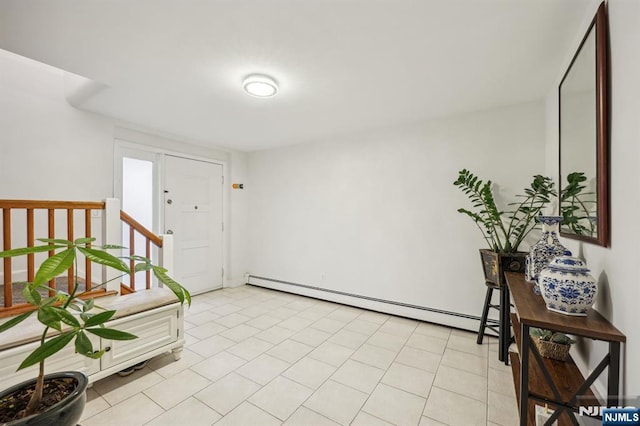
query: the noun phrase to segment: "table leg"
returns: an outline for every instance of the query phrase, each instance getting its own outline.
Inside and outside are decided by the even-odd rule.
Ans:
[[[527,413],[528,405],[528,398],[529,390],[528,386],[529,358],[529,347],[530,343],[529,330],[529,326],[525,324],[521,324],[522,341],[520,351],[520,358],[521,362],[520,369],[520,398],[519,402],[520,412],[520,426],[527,426],[528,412]]]
[[[620,364],[620,342],[609,342],[609,350],[608,383],[608,389],[607,402],[609,406],[619,406],[621,402],[619,395],[619,386]]]
[[[500,316],[499,333],[499,360],[503,362],[507,365],[509,364],[508,349],[511,341],[510,320],[510,295],[508,287],[506,285],[501,287],[500,292],[500,311],[499,318]]]

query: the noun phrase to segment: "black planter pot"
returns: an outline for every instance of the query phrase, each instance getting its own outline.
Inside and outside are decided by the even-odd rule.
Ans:
[[[486,284],[502,287],[505,286],[505,281],[504,272],[516,272],[523,273],[525,270],[525,259],[529,252],[501,253],[496,252],[486,249],[479,249],[481,257]]]
[[[88,384],[88,379],[84,373],[73,371],[45,374],[45,380],[59,378],[71,378],[75,380],[77,385],[75,390],[63,400],[40,413],[4,424],[7,426],[48,426],[52,425],[61,426],[73,426],[77,425],[82,415],[86,401],[86,391]],[[0,398],[24,387],[34,386],[36,379],[32,379],[27,381],[20,383],[0,392]]]

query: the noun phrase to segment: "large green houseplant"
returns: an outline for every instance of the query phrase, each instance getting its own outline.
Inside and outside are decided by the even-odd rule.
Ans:
[[[484,181],[467,169],[462,169],[454,183],[469,199],[472,204],[472,209],[461,208],[457,211],[471,218],[480,230],[488,248],[481,251],[485,273],[485,278],[488,282],[498,285],[503,285],[503,270],[524,271],[524,257],[526,253],[518,252],[518,248],[527,236],[536,226],[535,217],[539,215],[551,200],[551,198],[557,196],[553,182],[550,178],[540,175],[534,175],[529,186],[524,188],[522,194],[515,195],[518,200],[507,204],[507,209],[503,210],[498,207],[493,193],[491,180]]]
[[[190,293],[167,274],[167,270],[154,264],[147,258],[136,256],[119,258],[106,251],[110,249],[120,249],[124,247],[107,245],[96,248],[88,247],[96,238],[81,238],[74,241],[55,239],[39,239],[46,244],[0,252],[0,258],[13,257],[52,251],[56,253],[42,262],[35,274],[33,281],[25,283],[22,292],[23,299],[34,307],[32,311],[15,316],[0,325],[0,333],[16,326],[35,313],[42,326],[40,345],[24,359],[18,370],[38,364],[39,370],[34,387],[22,392],[20,398],[16,394],[3,397],[0,401],[1,423],[32,416],[48,409],[50,403],[43,399],[43,391],[45,387],[45,360],[73,342],[77,354],[92,358],[100,358],[106,350],[94,350],[88,335],[92,334],[104,338],[119,340],[135,339],[136,335],[105,327],[105,323],[115,315],[116,311],[101,309],[94,299],[83,299],[78,285],[77,262],[80,253],[92,262],[122,272],[121,276],[132,273],[123,259],[135,260],[135,272],[151,270],[158,281],[174,292],[181,303],[191,303]],[[48,282],[68,272],[71,267],[75,268],[75,284],[71,293],[55,290],[54,296],[48,296]],[[52,329],[57,331],[57,336],[46,338]],[[93,289],[107,284],[104,282]]]

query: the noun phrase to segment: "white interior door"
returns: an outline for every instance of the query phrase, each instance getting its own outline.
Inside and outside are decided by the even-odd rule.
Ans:
[[[223,177],[222,165],[201,161],[166,155],[165,160],[164,205],[164,233],[173,234],[175,254],[173,277],[193,294],[201,293],[222,287],[223,271],[222,267],[223,229],[222,189]]]

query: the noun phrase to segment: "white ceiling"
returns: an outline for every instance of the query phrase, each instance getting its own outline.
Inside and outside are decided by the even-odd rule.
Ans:
[[[254,150],[324,139],[334,136],[423,119],[541,99],[550,91],[568,53],[573,49],[591,0],[127,0],[91,1],[69,0],[3,0],[0,4],[0,47],[94,80],[102,88],[74,97],[76,106],[203,143],[245,150]],[[280,82],[280,93],[273,99],[257,99],[242,93],[241,83],[246,74],[267,73]]]

